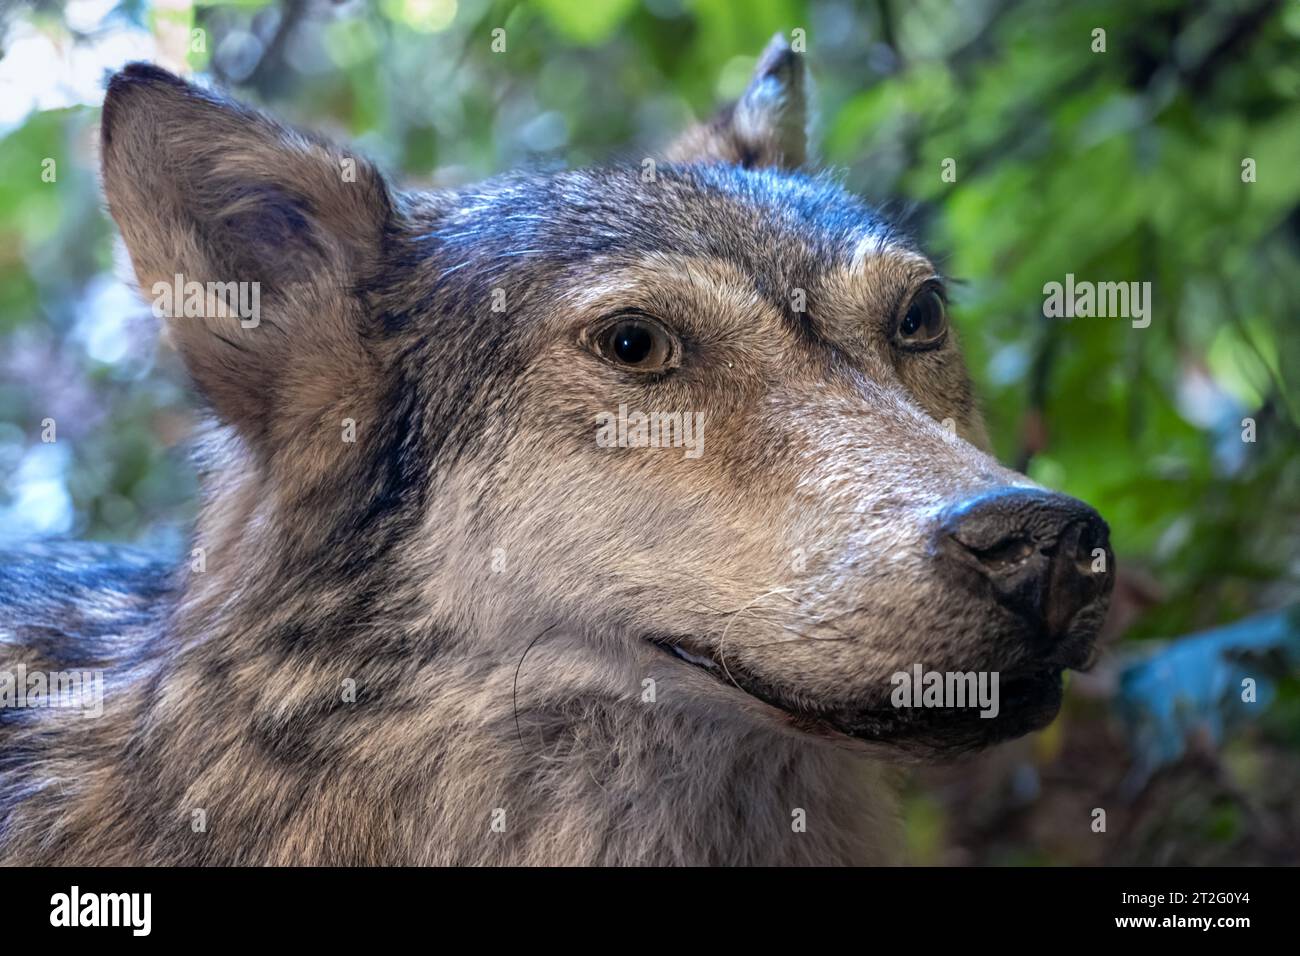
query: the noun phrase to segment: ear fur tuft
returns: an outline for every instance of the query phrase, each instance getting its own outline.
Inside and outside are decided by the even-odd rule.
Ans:
[[[668,149],[667,159],[679,162],[718,162],[735,164],[747,168],[770,167],[793,170],[806,163],[808,152],[808,78],[803,56],[792,49],[782,34],[777,33],[760,56],[749,84],[739,100],[725,107],[710,121],[690,128]]]

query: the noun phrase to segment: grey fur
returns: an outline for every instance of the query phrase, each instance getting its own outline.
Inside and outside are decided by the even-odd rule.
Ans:
[[[137,556],[46,544],[0,564],[0,667],[102,664],[110,678],[103,719],[0,710],[0,859],[7,863],[657,864],[889,862],[899,857],[891,763],[1014,737],[1052,716],[1037,700],[983,725],[881,719],[892,672],[912,666],[1038,674],[1044,665],[988,600],[941,581],[930,555],[935,513],[951,501],[1026,479],[993,461],[953,333],[939,349],[905,354],[891,345],[900,310],[936,269],[913,245],[831,179],[789,171],[805,158],[802,62],[778,44],[765,53],[750,98],[685,135],[649,182],[639,166],[502,178],[458,193],[399,194],[361,159],[353,182],[339,175],[350,155],[145,65],[130,66],[111,81],[102,122],[105,191],[143,289],[178,272],[200,280],[264,282],[268,321],[250,330],[231,320],[171,319],[165,328],[214,414],[198,445],[205,497],[194,538],[207,567],[164,567]],[[685,342],[683,362],[671,374],[632,374],[591,353],[592,329],[630,307],[659,317]],[[704,414],[708,445],[697,461],[674,449],[597,447],[594,421],[620,405]],[[1089,641],[1105,602],[1079,617],[1077,642]],[[673,644],[719,665],[712,671],[674,656]]]

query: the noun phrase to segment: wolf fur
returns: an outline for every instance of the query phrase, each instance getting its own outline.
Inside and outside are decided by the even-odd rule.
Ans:
[[[941,505],[988,488],[1031,483],[994,462],[953,333],[939,349],[901,355],[889,343],[896,314],[937,269],[908,239],[828,177],[794,169],[806,159],[803,63],[778,39],[765,53],[746,96],[672,145],[648,181],[641,165],[504,177],[456,192],[401,193],[364,159],[144,64],[112,77],[102,113],[104,191],[143,292],[174,277],[260,282],[265,315],[255,329],[231,317],[166,319],[165,330],[211,414],[195,446],[204,495],[189,557],[175,564],[121,548],[45,542],[0,561],[0,669],[102,668],[106,684],[102,719],[56,710],[0,710],[0,861],[10,864],[849,864],[900,860],[893,766],[923,753],[967,749],[1041,725],[1010,711],[992,728],[839,734],[820,718],[885,701],[891,673],[913,666],[1016,669],[1032,656],[1007,642],[987,602],[940,579],[931,562],[930,528]],[[629,307],[662,318],[679,334],[686,357],[670,375],[632,375],[593,355],[588,336],[602,318]],[[594,421],[620,406],[704,413],[708,440],[698,461],[670,448],[598,448]],[[712,668],[691,665],[672,646],[712,657]]]

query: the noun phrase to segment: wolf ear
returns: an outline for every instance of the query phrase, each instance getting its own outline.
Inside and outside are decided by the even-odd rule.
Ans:
[[[725,107],[711,120],[688,129],[667,151],[667,159],[677,162],[719,162],[737,164],[746,168],[769,167],[794,170],[807,160],[808,80],[803,56],[792,49],[779,32],[771,40],[760,57],[749,85],[738,101]]]
[[[101,157],[108,208],[121,230],[141,290],[152,302],[191,374],[219,415],[251,437],[294,428],[348,391],[370,365],[364,345],[363,308],[353,290],[377,269],[392,208],[385,182],[369,164],[147,64],[132,64],[111,78],[104,103],[101,128]]]

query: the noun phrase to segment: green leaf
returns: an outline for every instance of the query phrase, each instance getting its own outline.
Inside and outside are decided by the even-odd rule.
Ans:
[[[636,6],[635,0],[600,0],[596,2],[575,2],[571,0],[538,0],[536,5],[558,33],[580,44],[594,45],[608,38]]]

